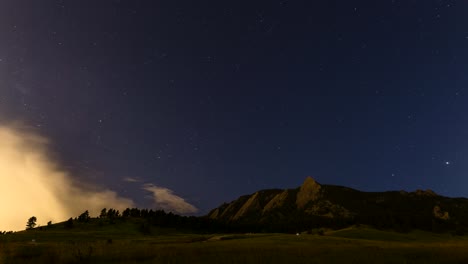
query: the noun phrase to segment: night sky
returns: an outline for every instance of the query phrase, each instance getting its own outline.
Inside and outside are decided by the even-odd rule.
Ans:
[[[347,186],[366,191],[431,189],[442,195],[468,197],[468,16],[468,0],[414,0],[214,1],[55,1],[11,0],[0,3],[0,123],[4,125],[19,122],[31,132],[48,139],[50,152],[57,164],[77,181],[112,190],[120,196],[132,199],[139,208],[155,206],[141,185],[166,188],[197,208],[199,216],[219,205],[260,189],[298,187],[308,175],[321,183]]]

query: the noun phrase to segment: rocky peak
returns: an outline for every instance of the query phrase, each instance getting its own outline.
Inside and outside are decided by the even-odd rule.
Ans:
[[[297,195],[296,202],[297,207],[301,209],[305,207],[308,202],[314,201],[318,199],[320,195],[321,185],[315,181],[312,177],[307,177],[301,187]]]
[[[425,190],[426,191],[422,190],[419,189],[415,191],[415,194],[419,196],[437,196],[437,194],[433,191],[429,189]]]

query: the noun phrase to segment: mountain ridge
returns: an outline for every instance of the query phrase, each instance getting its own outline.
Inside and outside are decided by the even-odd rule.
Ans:
[[[222,205],[210,211],[207,217],[213,220],[222,222],[226,224],[248,226],[262,226],[271,231],[279,231],[292,225],[304,229],[320,227],[342,227],[357,224],[364,224],[382,228],[401,230],[418,229],[436,231],[468,229],[468,198],[451,198],[440,195],[431,190],[417,190],[413,192],[401,191],[366,192],[343,186],[321,184],[311,177],[307,177],[300,187],[292,189],[272,189],[260,190],[251,194],[242,196],[237,199]]]

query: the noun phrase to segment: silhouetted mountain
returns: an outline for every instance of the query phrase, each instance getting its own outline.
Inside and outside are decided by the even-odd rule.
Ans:
[[[400,191],[376,192],[364,192],[341,186],[321,185],[309,176],[299,188],[282,190],[278,189],[257,191],[253,194],[242,196],[232,202],[224,204],[210,212],[207,217],[234,229],[258,231],[295,232],[322,227],[339,228],[355,224],[365,224],[384,229],[392,229],[404,232],[414,228],[439,232],[451,230],[461,235],[468,226],[468,198],[450,198],[438,195],[431,190],[410,192]]]
[[[189,216],[182,216],[160,210],[128,208],[121,213],[117,210],[104,208],[98,218],[91,218],[87,210],[79,216],[62,223],[45,227],[35,228],[41,230],[48,230],[52,228],[62,228],[70,230],[85,228],[101,228],[112,225],[116,229],[127,226],[133,226],[132,229],[147,235],[160,232],[162,230],[174,230],[178,232],[205,233],[288,232],[298,232],[309,231],[323,234],[323,230],[312,230],[320,228],[329,228],[338,229],[353,225],[370,225],[380,229],[389,229],[401,232],[407,232],[413,229],[419,229],[436,232],[445,232],[449,231],[457,235],[463,235],[468,228],[468,198],[451,198],[438,195],[431,190],[410,192],[400,191],[376,192],[364,192],[341,186],[323,185],[308,177],[301,186],[295,189],[283,189],[262,190],[249,195],[242,196],[213,210],[206,216],[201,217]]]

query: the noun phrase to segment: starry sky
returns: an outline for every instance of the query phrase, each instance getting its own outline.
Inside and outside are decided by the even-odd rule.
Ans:
[[[131,199],[140,207],[151,207],[151,199],[141,191],[141,184],[164,187],[199,209],[198,214],[204,214],[214,207],[260,189],[298,187],[307,176],[313,176],[319,183],[343,185],[367,191],[431,189],[442,195],[468,197],[468,20],[468,2],[460,0],[343,0],[174,1],[9,0],[0,2],[0,123],[20,122],[31,131],[49,140],[49,147],[57,163],[78,181],[113,190],[120,196]]]

